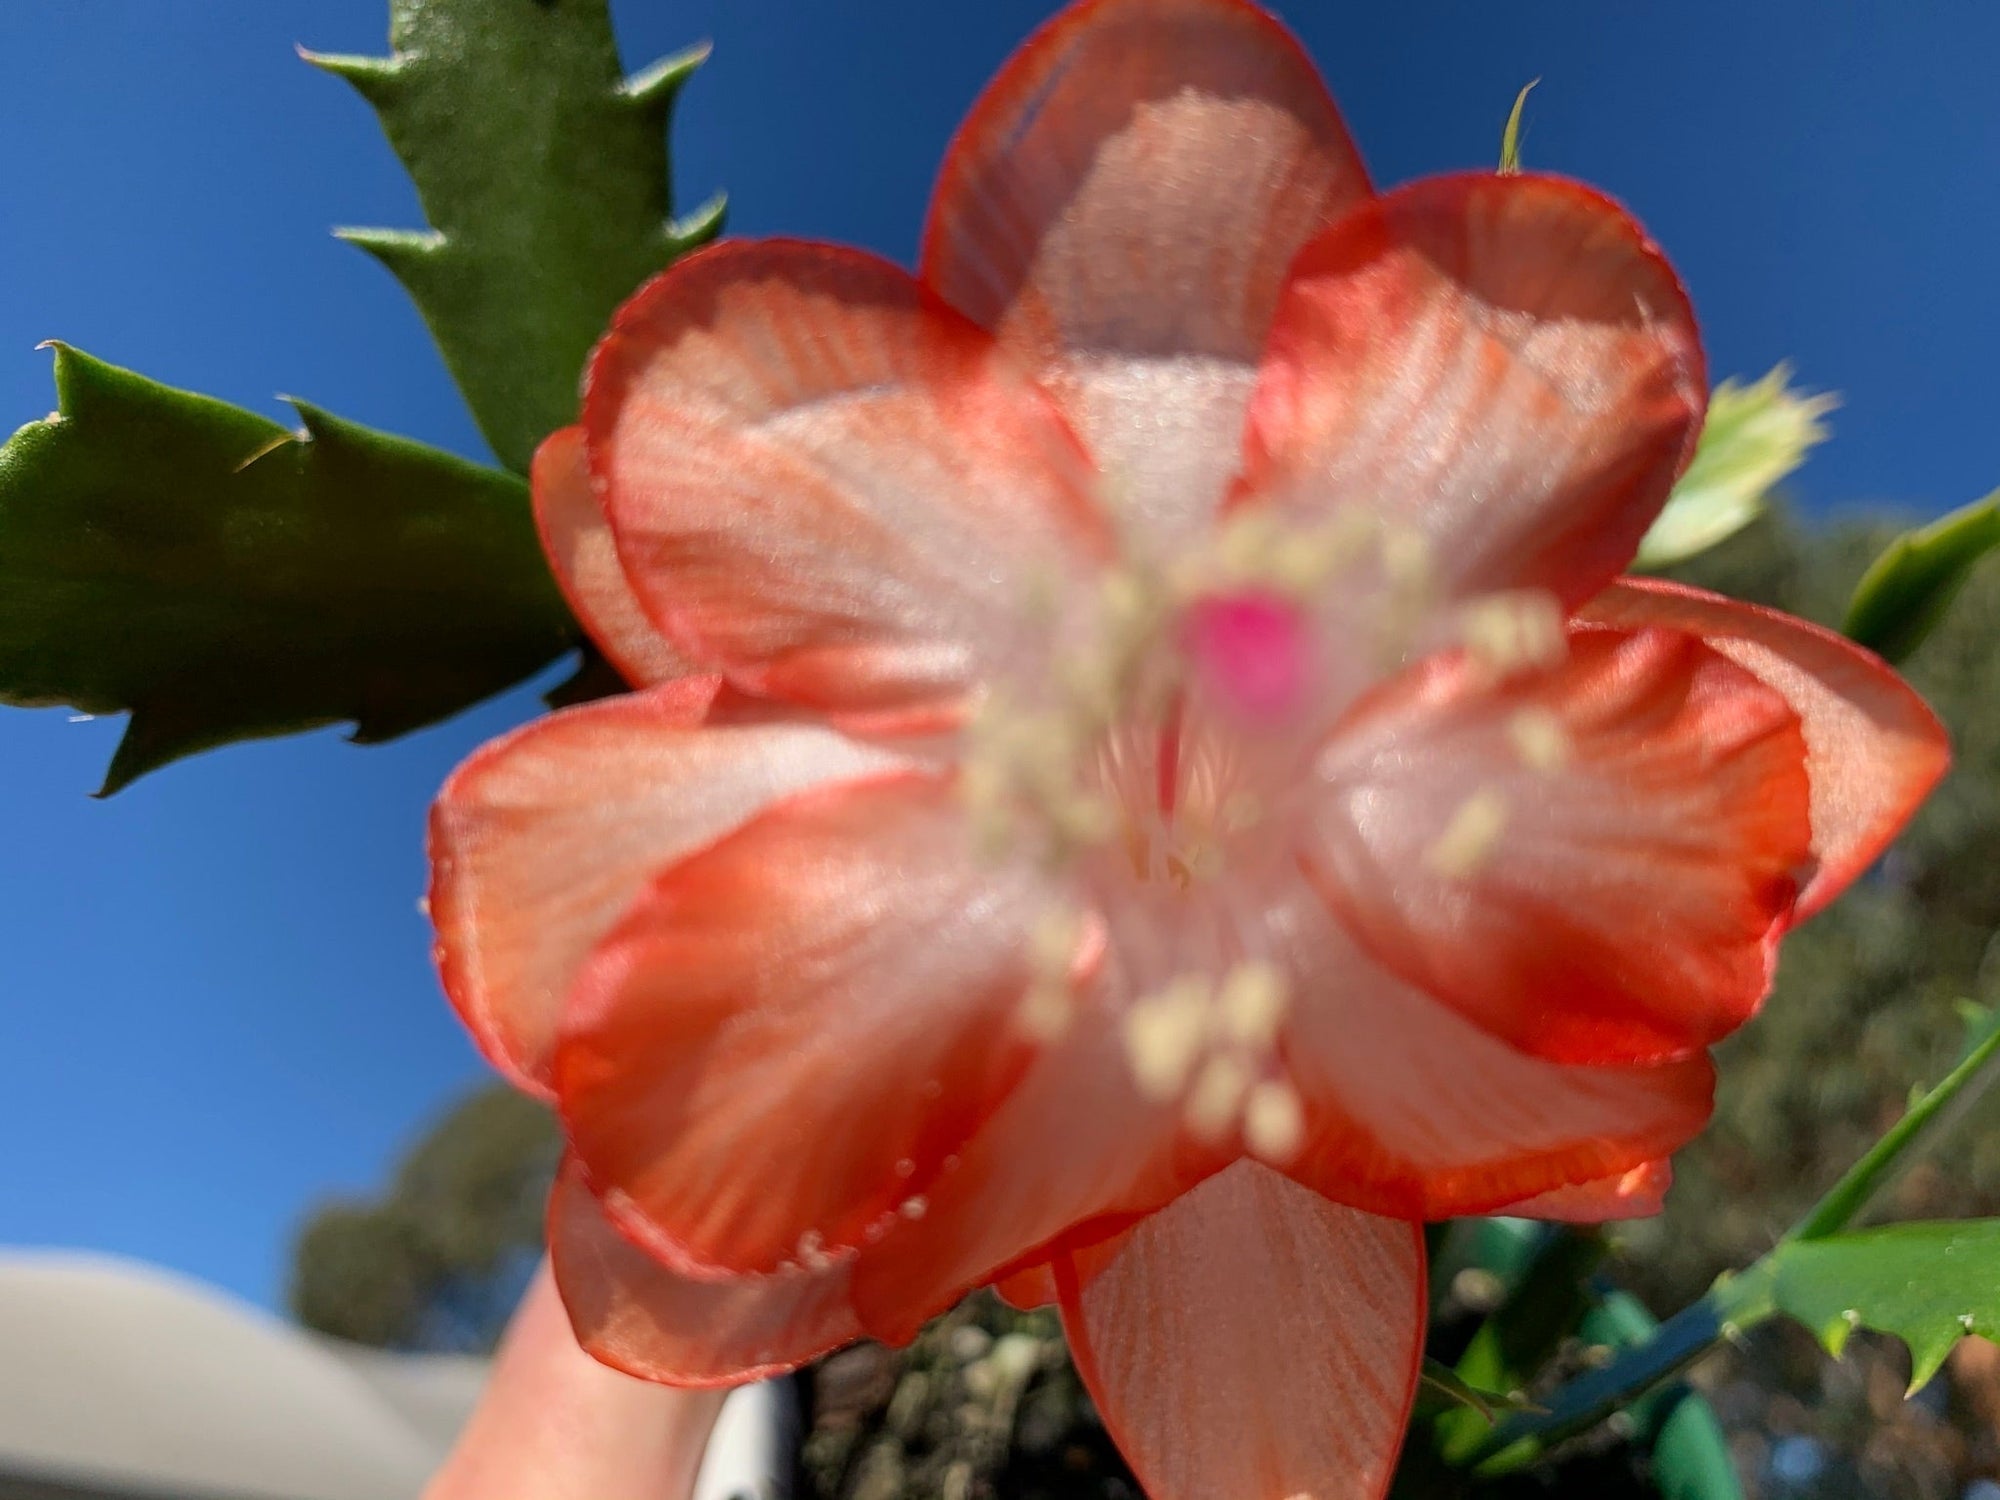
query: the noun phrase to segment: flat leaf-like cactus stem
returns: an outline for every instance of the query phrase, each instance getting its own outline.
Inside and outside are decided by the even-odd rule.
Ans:
[[[1907,657],[1938,627],[1975,568],[2000,547],[2000,490],[1982,499],[1899,536],[1871,565],[1857,585],[1842,627],[1847,635],[1893,662]]]
[[[1784,1242],[1740,1276],[1722,1279],[1712,1296],[1743,1327],[1775,1312],[1790,1316],[1811,1330],[1830,1354],[1840,1355],[1850,1333],[1864,1328],[1901,1338],[1912,1352],[1911,1393],[1933,1378],[1958,1340],[1969,1335],[2000,1336],[2000,1219],[1893,1224],[1810,1240]]]
[[[676,94],[707,53],[701,47],[624,77],[605,0],[391,0],[390,58],[306,55],[309,61],[348,80],[376,110],[390,142],[414,179],[430,228],[412,231],[353,229],[338,232],[385,263],[414,298],[491,447],[505,466],[524,473],[540,438],[575,418],[579,371],[616,307],[646,279],[719,230],[723,205],[718,197],[682,221],[673,220],[667,129]]]
[[[102,790],[108,793],[174,758],[228,742],[351,720],[357,741],[380,741],[439,720],[517,682],[578,643],[578,633],[542,558],[523,481],[515,476],[344,421],[298,402],[299,430],[214,399],[167,387],[64,346],[56,346],[57,413],[23,428],[0,449],[0,702],[131,715]]]

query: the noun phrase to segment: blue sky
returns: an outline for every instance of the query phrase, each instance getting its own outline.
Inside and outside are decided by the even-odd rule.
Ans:
[[[480,740],[535,711],[526,691],[392,746],[355,750],[333,733],[229,750],[168,769],[107,803],[89,801],[119,729],[52,711],[0,715],[0,1241],[115,1248],[195,1272],[262,1302],[279,1300],[290,1228],[315,1197],[374,1186],[419,1124],[482,1077],[436,990],[419,915],[422,810],[444,773]],[[1538,76],[1524,148],[1530,165],[1586,177],[1630,203],[1689,280],[1719,376],[1793,359],[1804,382],[1844,393],[1836,436],[1799,486],[1814,506],[1886,499],[1934,512],[2000,484],[1991,366],[2000,302],[1990,248],[2000,241],[2000,100],[1990,87],[2000,8],[1861,6],[1857,0],[1682,0],[1671,6],[1292,0],[1283,10],[1323,65],[1379,182],[1490,162],[1514,90]],[[332,223],[415,225],[413,197],[364,106],[290,50],[380,51],[383,0],[7,0],[0,8],[0,140],[8,144],[0,243],[0,430],[41,415],[53,404],[40,339],[57,336],[154,376],[271,411],[278,391],[478,456],[480,443],[402,292],[365,256],[326,237]],[[709,36],[717,54],[686,93],[677,134],[683,204],[728,188],[734,229],[846,239],[908,259],[938,153],[981,81],[1051,5],[1030,0],[625,0],[614,7],[633,62]]]

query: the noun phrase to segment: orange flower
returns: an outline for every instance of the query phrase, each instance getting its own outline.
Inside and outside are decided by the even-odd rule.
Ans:
[[[1060,1301],[1084,1375],[1138,1474],[1156,1497],[1379,1495],[1408,1414],[1424,1330],[1422,1220],[1505,1209],[1587,1219],[1656,1208],[1669,1154],[1708,1116],[1712,1044],[1750,1016],[1767,988],[1779,935],[1871,863],[1944,768],[1943,736],[1922,703],[1877,660],[1810,625],[1686,589],[1619,578],[1691,450],[1706,377],[1690,308],[1669,266],[1620,208],[1580,185],[1541,176],[1456,175],[1375,196],[1324,87],[1291,37],[1247,0],[1084,0],[1030,41],[977,104],[942,169],[917,277],[856,251],[790,241],[723,244],[677,264],[623,309],[589,369],[581,424],[543,447],[533,486],[550,553],[582,620],[643,692],[558,714],[486,748],[451,779],[433,819],[434,909],[446,987],[495,1064],[559,1106],[571,1146],[550,1217],[555,1275],[583,1346],[617,1368],[673,1384],[725,1384],[788,1368],[864,1334],[899,1341],[974,1286]]]

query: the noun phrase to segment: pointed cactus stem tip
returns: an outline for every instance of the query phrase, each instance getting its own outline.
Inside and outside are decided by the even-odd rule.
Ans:
[[[687,81],[711,55],[712,43],[704,42],[663,59],[624,80],[620,92],[632,103],[644,109],[669,109]]]
[[[299,44],[295,49],[301,60],[321,71],[345,80],[372,105],[381,106],[391,98],[403,74],[404,60],[398,57],[381,57],[317,52]]]

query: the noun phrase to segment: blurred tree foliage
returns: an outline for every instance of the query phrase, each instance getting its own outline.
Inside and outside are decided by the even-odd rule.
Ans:
[[[1914,1083],[1936,1081],[1952,1063],[1964,1032],[1954,1008],[1962,998],[2000,1004],[2000,650],[2000,567],[1979,568],[1937,633],[1901,666],[1953,733],[1955,768],[1902,840],[1872,874],[1786,942],[1775,990],[1759,1017],[1721,1049],[1718,1106],[1711,1128],[1676,1160],[1677,1181],[1662,1218],[1631,1226],[1625,1235],[1632,1274],[1659,1307],[1677,1306],[1702,1292],[1716,1273],[1759,1255],[1902,1111]],[[1855,583],[1900,527],[1895,520],[1871,514],[1808,527],[1779,508],[1730,541],[1675,571],[1684,580],[1834,625]],[[2000,1213],[2000,1113],[1989,1103],[1961,1123],[1878,1204],[1876,1217],[1960,1217]]]
[[[540,1254],[543,1205],[561,1146],[555,1123],[545,1107],[497,1084],[475,1094],[443,1118],[412,1149],[380,1199],[331,1201],[312,1213],[296,1239],[290,1291],[291,1308],[303,1324],[323,1332],[380,1347],[481,1353],[493,1347]]]

